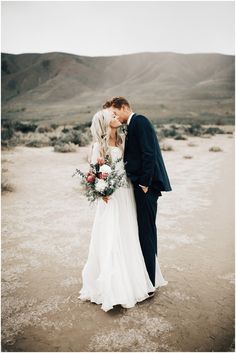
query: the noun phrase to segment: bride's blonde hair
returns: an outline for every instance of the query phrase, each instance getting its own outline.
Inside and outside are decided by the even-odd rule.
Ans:
[[[109,143],[109,139],[111,132],[111,130],[110,123],[112,119],[112,113],[106,109],[104,109],[99,111],[93,116],[92,123],[90,129],[92,134],[93,142],[93,143],[97,142],[99,143],[100,151],[100,156],[104,158],[106,155],[110,156]],[[123,141],[118,131],[116,131],[116,146],[122,148],[123,148]]]

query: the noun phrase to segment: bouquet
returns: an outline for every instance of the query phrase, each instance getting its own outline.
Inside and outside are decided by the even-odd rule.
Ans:
[[[116,161],[112,162],[108,155],[104,158],[99,158],[96,164],[90,163],[90,168],[88,172],[84,173],[80,170],[76,168],[75,172],[72,176],[78,174],[81,178],[81,184],[85,192],[85,195],[90,202],[92,202],[102,197],[106,203],[110,195],[112,195],[115,190],[122,186],[126,186],[125,170],[123,169],[117,168],[117,164],[123,159],[119,157]]]

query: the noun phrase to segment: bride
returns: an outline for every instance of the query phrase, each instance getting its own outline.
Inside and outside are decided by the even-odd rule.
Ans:
[[[97,205],[91,236],[87,261],[82,271],[82,278],[83,284],[81,289],[79,298],[84,301],[88,300],[97,304],[102,304],[101,308],[106,312],[113,308],[113,306],[119,304],[125,308],[129,308],[134,307],[136,303],[148,298],[150,292],[154,292],[156,288],[166,285],[168,281],[164,280],[156,256],[156,264],[155,287],[153,285],[149,277],[144,260],[139,240],[136,207],[131,181],[127,177],[127,186],[118,188],[109,198],[99,199]],[[118,132],[117,128],[122,125],[119,121],[107,108],[96,113],[93,118],[91,128],[93,139],[93,143],[91,155],[91,163],[96,163],[98,158],[103,158],[108,154],[114,161],[123,156],[124,144],[124,140]],[[124,171],[124,164],[122,160],[116,165],[119,170]]]

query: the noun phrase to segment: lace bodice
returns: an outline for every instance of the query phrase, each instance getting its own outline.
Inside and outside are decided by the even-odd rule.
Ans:
[[[123,156],[122,148],[121,150],[119,147],[113,146],[109,146],[110,151],[112,160],[113,162],[120,158],[122,158],[122,159],[117,165],[118,169],[124,169]],[[95,164],[96,163],[98,158],[100,158],[99,145],[99,143],[94,143],[92,147],[91,156],[91,163]]]
[[[120,148],[115,146],[109,146],[110,151],[112,159],[112,161],[114,161],[119,158],[122,158],[123,156],[122,152]]]
[[[122,158],[122,160],[117,163],[116,168],[118,170],[121,172],[125,171],[124,170],[123,154],[121,149],[119,147],[113,146],[109,146],[112,160],[113,162],[120,158]]]

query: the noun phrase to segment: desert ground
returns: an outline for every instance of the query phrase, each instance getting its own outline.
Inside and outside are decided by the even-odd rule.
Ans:
[[[134,308],[126,309],[118,305],[108,312],[101,311],[101,305],[81,301],[78,297],[82,282],[81,273],[87,257],[93,219],[96,206],[91,206],[80,192],[79,179],[72,176],[76,168],[86,171],[89,147],[80,147],[75,153],[55,153],[53,147],[33,148],[18,146],[11,150],[2,151],[2,167],[8,180],[14,187],[14,191],[2,194],[2,351],[148,351],[234,351],[234,325],[234,135],[221,134],[210,137],[190,137],[185,141],[166,139],[166,143],[173,146],[173,150],[162,152],[173,190],[159,198],[157,220],[159,261],[164,278],[169,282],[167,286],[159,288],[155,296],[137,304]],[[209,152],[211,146],[221,146],[221,152]]]

